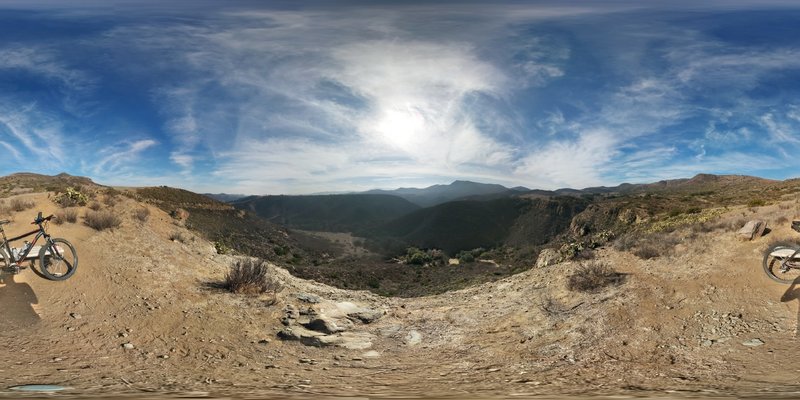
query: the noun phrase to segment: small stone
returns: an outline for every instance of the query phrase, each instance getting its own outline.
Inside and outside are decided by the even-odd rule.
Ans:
[[[69,314],[73,319],[80,319],[83,317],[79,314],[74,312]]]
[[[404,341],[406,345],[410,346],[414,346],[419,344],[422,340],[422,336],[419,332],[415,330],[410,330],[406,336]]]
[[[74,327],[69,327],[66,329],[70,332],[72,332],[76,330]]]
[[[268,339],[262,339],[257,342],[260,344],[269,344],[271,341]]]
[[[750,347],[757,347],[765,344],[765,342],[758,338],[755,338],[742,342],[742,345]]]
[[[128,333],[126,332],[122,332],[117,335],[120,337],[128,337]]]
[[[53,362],[59,362],[63,360],[61,357],[55,357],[51,360],[53,360]]]
[[[298,293],[297,292],[296,297],[298,300],[313,304],[320,303],[321,299],[320,297],[312,294],[304,293]]]
[[[313,364],[314,362],[314,360],[306,358],[302,358],[298,360],[300,361],[298,362],[308,364]]]
[[[131,350],[135,348],[133,344],[131,343],[126,343],[122,344],[122,347],[127,350]]]
[[[168,359],[170,356],[166,354],[162,355],[160,355],[159,358],[164,359]]]

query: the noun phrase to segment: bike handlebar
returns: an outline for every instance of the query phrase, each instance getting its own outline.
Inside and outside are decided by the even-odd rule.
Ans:
[[[52,214],[46,217],[42,217],[42,213],[40,212],[39,212],[36,218],[31,224],[41,224],[42,222],[49,221],[53,218],[55,218],[56,217]]]

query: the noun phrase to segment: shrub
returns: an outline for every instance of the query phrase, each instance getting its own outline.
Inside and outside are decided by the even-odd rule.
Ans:
[[[623,275],[619,274],[606,264],[594,262],[590,262],[579,266],[573,274],[568,277],[567,288],[572,291],[591,292],[596,292],[607,286],[620,283],[622,280]]]
[[[95,201],[92,201],[88,206],[88,208],[95,211],[99,211],[102,207],[100,203]]]
[[[133,217],[137,220],[138,220],[142,222],[146,222],[149,217],[150,213],[149,209],[145,207],[140,207],[133,211]]]
[[[475,261],[475,257],[472,253],[471,251],[462,251],[457,254],[456,258],[458,259],[460,263],[470,263]]]
[[[101,231],[107,229],[111,229],[119,227],[121,224],[121,219],[111,212],[107,211],[88,211],[84,218],[86,225],[96,230]]]
[[[217,253],[222,255],[230,253],[231,251],[230,247],[229,247],[224,243],[220,241],[215,241],[214,244],[215,249]]]
[[[111,207],[112,207],[117,204],[118,201],[116,195],[110,194],[106,194],[106,195],[103,200],[103,202],[106,206]]]
[[[67,208],[57,211],[55,214],[55,218],[53,222],[59,225],[66,222],[73,223],[77,222],[78,213],[77,209],[73,208]]]
[[[267,293],[275,293],[279,290],[279,286],[275,280],[269,276],[268,264],[262,260],[252,259],[240,259],[235,261],[228,272],[222,285],[226,289],[237,294],[242,294],[257,295]]]
[[[169,240],[174,241],[175,241],[186,244],[187,243],[191,240],[189,236],[180,231],[173,231],[169,236]]]
[[[764,200],[762,199],[751,199],[747,204],[748,207],[758,207],[763,206],[766,204]]]
[[[662,255],[663,249],[652,243],[641,243],[633,252],[633,254],[642,259],[650,259],[659,257]]]
[[[177,208],[170,212],[170,215],[175,219],[181,221],[187,220],[189,216],[189,212],[182,208]]]
[[[89,200],[87,195],[71,187],[68,187],[65,192],[57,193],[52,199],[55,203],[62,207],[85,206]]]
[[[15,198],[10,201],[10,206],[9,204],[10,209],[17,212],[32,208],[35,204],[29,200],[24,200],[19,198]]]

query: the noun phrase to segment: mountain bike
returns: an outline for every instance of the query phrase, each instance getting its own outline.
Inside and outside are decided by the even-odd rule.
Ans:
[[[37,274],[49,280],[60,281],[68,279],[75,273],[78,263],[77,253],[73,245],[63,238],[53,238],[46,230],[47,225],[55,216],[43,217],[40,211],[32,224],[37,225],[39,229],[8,239],[2,226],[12,221],[6,220],[0,220],[0,232],[3,241],[0,245],[0,257],[5,264],[5,269],[15,274],[28,266],[21,265],[26,261],[30,261],[30,266],[34,267],[34,262],[38,258],[39,266]],[[26,240],[21,248],[11,248],[10,242],[16,241],[35,234],[32,244]],[[40,246],[35,246],[39,238],[44,238],[44,244]]]
[[[764,270],[769,278],[777,282],[788,284],[792,284],[796,279],[800,278],[800,246],[789,244],[778,244],[770,247],[765,253],[762,264]]]

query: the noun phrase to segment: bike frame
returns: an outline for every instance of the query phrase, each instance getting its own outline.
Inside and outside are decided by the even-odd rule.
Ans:
[[[0,224],[0,234],[2,234],[3,241],[2,246],[4,246],[11,262],[11,264],[20,262],[21,260],[25,260],[37,242],[39,238],[44,237],[46,242],[51,237],[45,230],[43,225],[39,223],[39,228],[30,232],[8,239],[7,239],[4,228]],[[35,234],[36,235],[26,251],[18,255],[18,259],[14,257],[10,244],[10,243]]]
[[[794,260],[796,255],[800,254],[800,248],[796,248],[794,252],[791,256],[788,257],[781,261],[780,268],[780,272],[784,273],[788,272],[792,267],[788,264]]]

